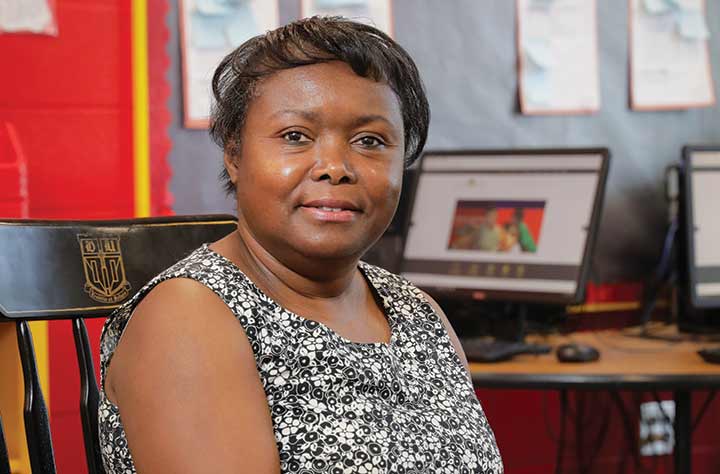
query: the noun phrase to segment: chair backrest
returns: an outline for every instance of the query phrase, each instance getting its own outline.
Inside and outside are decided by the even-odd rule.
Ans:
[[[154,276],[204,243],[215,241],[236,229],[236,218],[229,215],[207,215],[104,221],[68,221],[0,220],[0,321],[15,321],[24,382],[24,422],[32,473],[56,473],[47,410],[40,386],[32,339],[27,322],[37,320],[66,319],[72,320],[81,383],[80,410],[89,474],[103,473],[98,440],[97,413],[99,394],[92,360],[92,353],[83,317],[104,317],[130,297]],[[2,455],[6,450],[0,431],[0,473],[3,468]]]

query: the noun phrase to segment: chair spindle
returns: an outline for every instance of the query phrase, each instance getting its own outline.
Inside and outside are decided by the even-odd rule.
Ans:
[[[53,449],[47,410],[40,385],[31,332],[26,321],[18,321],[16,325],[18,345],[23,373],[24,385],[24,422],[32,474],[56,474]]]
[[[98,419],[99,391],[96,381],[91,348],[85,323],[82,318],[74,318],[73,323],[73,329],[80,379],[80,410],[83,432],[85,451],[89,474],[105,474],[101,456],[98,435]]]

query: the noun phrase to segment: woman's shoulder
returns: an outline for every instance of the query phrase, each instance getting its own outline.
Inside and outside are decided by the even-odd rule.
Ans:
[[[416,308],[415,316],[424,315],[430,318],[437,316],[436,313],[439,307],[430,296],[405,277],[399,274],[394,273],[382,267],[374,265],[361,261],[360,268],[372,285],[380,295],[390,300],[387,302],[392,305],[398,305]]]
[[[123,303],[111,313],[105,325],[106,329],[112,323],[121,323],[132,311],[156,286],[165,281],[195,273],[199,273],[202,266],[202,261],[205,257],[207,253],[207,247],[203,245],[175,263],[155,276],[143,286],[134,293],[131,298]]]
[[[378,293],[391,299],[392,304],[405,303],[409,306],[419,308],[423,314],[432,318],[439,307],[429,295],[418,287],[412,282],[403,276],[392,272],[382,267],[361,261],[359,266]]]
[[[360,261],[359,266],[362,271],[372,282],[376,286],[400,289],[404,289],[419,293],[420,291],[413,283],[401,275],[390,271],[380,266],[368,263],[364,261]]]
[[[178,309],[193,307],[199,305],[204,308],[213,307],[211,303],[216,303],[217,296],[222,296],[222,291],[218,291],[217,284],[228,280],[227,274],[233,270],[214,254],[207,246],[203,245],[157,275],[141,288],[128,300],[112,312],[104,324],[100,342],[101,356],[101,370],[104,376],[104,369],[109,362],[131,318],[134,318],[137,308],[142,305],[153,310],[160,315],[154,318],[157,322],[165,316],[176,314]],[[156,310],[162,307],[162,311]]]
[[[128,308],[133,309],[151,293],[155,293],[157,287],[161,285],[166,288],[171,288],[170,292],[166,289],[162,294],[177,292],[181,293],[189,287],[195,287],[204,286],[211,287],[219,281],[227,281],[234,272],[232,265],[209,248],[206,243],[155,276],[112,314],[110,318],[125,312]]]

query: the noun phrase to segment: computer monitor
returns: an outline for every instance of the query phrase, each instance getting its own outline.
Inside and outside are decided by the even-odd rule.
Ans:
[[[685,233],[686,269],[686,285],[692,307],[703,309],[720,308],[720,146],[714,147],[687,146],[683,151],[682,181],[681,196],[684,215],[682,229]]]
[[[583,149],[426,152],[422,159],[417,179],[401,264],[401,273],[416,285],[441,296],[467,295],[476,299],[563,304],[577,303],[582,299],[600,214],[609,162],[609,151],[603,148]]]

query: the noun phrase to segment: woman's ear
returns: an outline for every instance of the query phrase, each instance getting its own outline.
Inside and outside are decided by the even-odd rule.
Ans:
[[[235,186],[238,174],[237,165],[237,157],[232,155],[225,151],[224,156],[224,166],[227,172],[231,182],[232,182]]]

